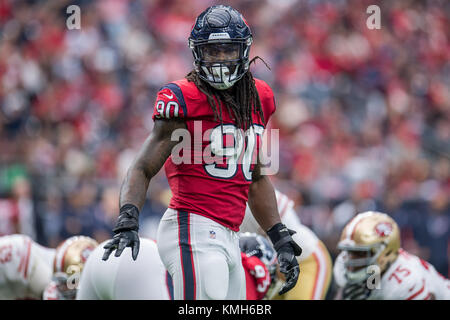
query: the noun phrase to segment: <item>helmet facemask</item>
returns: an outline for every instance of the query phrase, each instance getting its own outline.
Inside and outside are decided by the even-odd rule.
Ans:
[[[376,244],[365,246],[359,246],[340,244],[339,243],[338,248],[344,252],[343,257],[345,272],[345,276],[348,282],[352,284],[357,283],[361,283],[367,280],[371,274],[368,270],[368,267],[374,265],[378,265],[377,261],[383,251],[387,246],[383,243],[376,243]]]
[[[194,56],[194,63],[195,69],[200,78],[208,83],[213,87],[220,90],[225,90],[231,88],[236,82],[242,78],[249,68],[249,49],[253,39],[250,37],[246,39],[230,39],[190,41],[189,44]]]
[[[54,281],[59,293],[63,296],[64,299],[69,300],[75,300],[76,296],[77,290],[73,283],[73,279],[69,279],[68,275],[64,272],[58,272],[53,275],[52,280]]]

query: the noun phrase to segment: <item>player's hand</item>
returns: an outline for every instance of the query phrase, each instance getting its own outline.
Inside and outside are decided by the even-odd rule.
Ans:
[[[293,247],[287,244],[279,249],[277,257],[279,264],[281,274],[282,273],[285,275],[286,279],[285,283],[282,286],[279,292],[279,296],[287,292],[293,288],[296,284],[299,276],[300,270],[297,259],[294,253]]]
[[[346,300],[366,300],[369,296],[371,292],[369,288],[367,286],[365,282],[361,283],[353,284],[348,284],[344,287],[343,292],[343,299]]]
[[[280,272],[286,276],[286,280],[279,291],[279,295],[282,295],[292,289],[297,283],[300,272],[300,270],[296,256],[301,256],[302,250],[295,241],[290,237],[296,232],[288,229],[284,224],[278,223],[268,230],[267,233],[271,240],[277,253],[277,257],[280,268]]]
[[[122,254],[123,250],[127,247],[132,247],[132,256],[133,260],[136,260],[138,255],[140,244],[140,240],[138,234],[139,224],[138,220],[139,214],[138,208],[133,205],[127,204],[121,207],[119,217],[115,227],[112,231],[116,234],[111,241],[110,241],[103,247],[105,250],[102,260],[107,260],[112,252],[116,250],[115,256],[118,257]]]
[[[105,250],[102,260],[107,260],[112,252],[116,250],[115,256],[118,257],[122,254],[123,250],[127,247],[132,247],[132,256],[133,260],[136,260],[139,251],[140,243],[139,237],[137,232],[133,230],[129,231],[124,231],[119,233],[115,235],[111,241],[110,241],[103,247]]]

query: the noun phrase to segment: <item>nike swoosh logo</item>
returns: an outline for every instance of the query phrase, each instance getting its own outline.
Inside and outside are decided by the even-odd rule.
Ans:
[[[163,93],[163,95],[165,95],[168,99],[172,99],[173,98],[173,94],[169,96],[169,95]]]

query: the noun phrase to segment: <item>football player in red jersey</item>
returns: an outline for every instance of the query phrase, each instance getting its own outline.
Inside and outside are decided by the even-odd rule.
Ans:
[[[296,257],[301,254],[301,249],[291,237],[292,232],[281,223],[273,187],[268,177],[263,174],[259,160],[261,137],[270,117],[275,110],[273,91],[264,81],[254,78],[249,70],[249,52],[252,41],[252,35],[249,27],[241,14],[230,6],[219,5],[208,8],[198,16],[190,35],[189,44],[194,56],[194,69],[185,78],[165,85],[158,92],[153,112],[154,128],[142,147],[127,174],[120,193],[120,214],[114,230],[116,235],[105,246],[104,261],[115,249],[118,257],[127,246],[132,247],[132,258],[136,259],[139,249],[138,227],[139,211],[144,203],[148,186],[152,177],[164,166],[173,197],[159,225],[157,240],[159,253],[174,282],[174,299],[245,299],[245,276],[241,260],[238,231],[244,216],[247,201],[256,220],[267,233],[276,250],[281,272],[286,275],[286,281],[279,292],[287,292],[296,284],[299,274],[299,268]],[[190,147],[178,150],[180,133],[187,132],[189,137],[195,137],[193,142],[184,135],[182,143]]]
[[[240,243],[242,262],[245,271],[246,287],[246,300],[262,300],[268,295],[269,288],[273,288],[277,278],[277,273],[276,254],[273,248],[266,238],[255,233],[247,232],[240,234]]]

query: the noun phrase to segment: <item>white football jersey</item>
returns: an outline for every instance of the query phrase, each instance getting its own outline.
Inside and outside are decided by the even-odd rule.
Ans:
[[[398,257],[394,262],[382,276],[379,289],[372,289],[368,300],[428,300],[432,299],[441,300],[450,300],[450,281],[437,272],[432,265],[416,256],[409,253],[400,248]],[[345,281],[342,253],[336,259],[334,267],[334,274],[337,284],[342,287],[345,286]]]
[[[278,208],[282,223],[286,225],[286,227],[297,232],[293,236],[294,241],[299,244],[302,249],[302,253],[299,258],[299,262],[308,258],[311,254],[317,250],[319,239],[310,229],[302,224],[294,208],[294,202],[285,195],[277,190],[275,190]],[[240,227],[240,232],[246,232],[257,233],[266,236],[266,233],[261,228],[254,217],[247,203],[247,206],[244,219]]]
[[[36,243],[27,235],[13,235],[0,237],[0,299],[8,300],[13,299],[41,299],[44,289],[51,280],[52,274],[52,267],[55,253],[55,249],[46,248]]]
[[[116,257],[112,253],[107,261],[101,260],[105,250],[103,247],[109,240],[103,242],[90,254],[82,270],[76,298],[78,300],[170,300],[171,281],[161,260],[158,251],[157,246],[155,241],[144,238],[140,238],[140,247],[138,256],[136,260],[132,260],[131,248],[127,247],[122,253],[120,257]],[[55,292],[52,296],[56,297]]]

